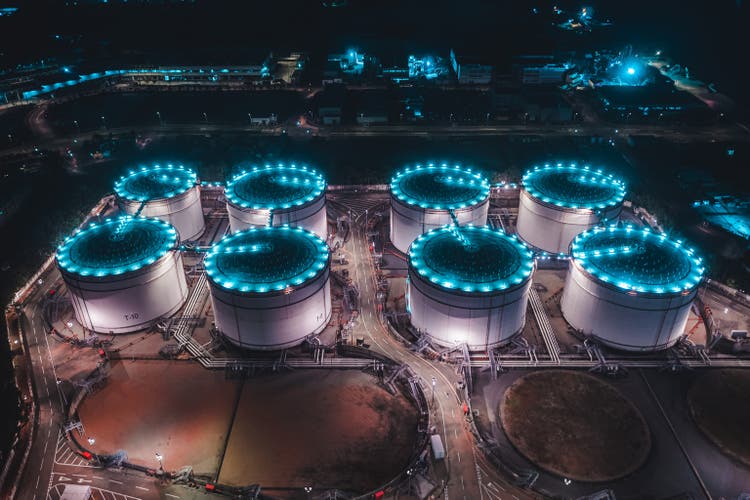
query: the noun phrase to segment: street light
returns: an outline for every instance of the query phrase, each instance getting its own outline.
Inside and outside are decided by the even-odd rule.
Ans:
[[[102,122],[105,129],[107,128],[107,124],[105,118],[106,117],[102,115],[101,118],[100,116]]]
[[[163,125],[162,119],[161,115],[159,111],[157,111],[156,114],[158,118],[160,125],[160,126]]]
[[[163,470],[163,457],[159,452],[155,452],[155,457],[159,463],[159,469],[162,470]]]
[[[437,379],[433,376],[431,380],[432,382],[432,401],[434,404],[435,394],[435,390]]]
[[[87,440],[90,446],[93,446],[95,443],[95,439],[93,437],[89,437]]]

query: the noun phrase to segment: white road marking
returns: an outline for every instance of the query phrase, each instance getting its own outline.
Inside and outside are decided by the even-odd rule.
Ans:
[[[141,486],[135,485],[135,488],[137,488],[144,491],[149,491],[149,489]]]

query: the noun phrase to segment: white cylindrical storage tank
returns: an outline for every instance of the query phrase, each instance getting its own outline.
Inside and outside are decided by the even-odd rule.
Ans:
[[[572,255],[561,301],[562,313],[569,324],[584,335],[593,337],[614,348],[630,351],[652,351],[668,348],[675,344],[684,332],[691,305],[704,272],[703,260],[679,241],[670,240],[663,234],[657,234],[645,229],[612,226],[605,228],[595,228],[581,233],[571,244]]]
[[[94,223],[70,237],[59,247],[56,256],[57,266],[70,293],[75,316],[83,327],[99,333],[126,333],[148,328],[161,318],[174,314],[185,302],[188,292],[181,254],[177,249],[178,237],[176,230],[166,222],[157,219],[124,217],[109,219],[102,223]]]
[[[328,245],[319,237],[303,228],[275,227],[250,228],[225,237],[210,250],[205,261],[206,271],[209,281],[216,327],[231,343],[244,348],[263,350],[283,349],[299,344],[308,336],[322,331],[331,319],[330,260]]]
[[[237,232],[251,227],[276,226],[287,225],[306,229],[313,232],[325,240],[328,234],[325,193],[326,181],[320,173],[306,166],[280,164],[256,166],[243,170],[226,184],[226,194],[231,232]]]
[[[169,223],[176,228],[182,242],[196,239],[204,232],[205,224],[201,202],[199,181],[194,171],[181,165],[163,164],[148,167],[142,167],[129,171],[128,175],[121,177],[115,184],[115,191],[120,209],[127,214],[136,216],[153,217]]]
[[[458,165],[427,163],[408,167],[394,176],[391,181],[391,204],[390,239],[395,248],[404,253],[408,251],[410,245],[419,236],[431,230],[456,222],[460,225],[469,225],[484,226],[487,222],[490,187],[488,180],[480,173]]]
[[[465,343],[472,349],[482,350],[505,343],[523,329],[534,262],[532,254],[517,238],[486,227],[468,226],[445,226],[420,236],[412,243],[409,253],[407,304],[413,327],[427,335],[438,345],[453,346]]]
[[[523,187],[521,191],[516,230],[519,237],[533,248],[555,254],[568,254],[570,243],[578,234],[603,222],[615,220],[619,215],[625,194],[625,184],[614,176],[587,166],[560,163],[552,164],[547,163],[527,171],[523,177]]]

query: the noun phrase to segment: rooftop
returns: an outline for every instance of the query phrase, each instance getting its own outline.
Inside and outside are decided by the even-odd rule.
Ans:
[[[664,234],[655,233],[646,228],[642,229],[629,226],[623,227],[611,226],[607,228],[596,228],[584,232],[575,238],[572,244],[572,256],[588,273],[625,291],[638,293],[671,294],[692,290],[700,283],[705,271],[702,259],[696,255],[692,248],[688,248],[679,240],[671,240]]]
[[[328,247],[324,241],[312,233],[301,228],[292,228],[288,226],[253,228],[227,236],[212,247],[205,260],[206,272],[210,280],[225,289],[251,293],[270,293],[282,291],[290,287],[298,286],[317,277],[326,267],[329,257]]]
[[[611,174],[607,174],[601,170],[573,163],[546,163],[527,171],[523,177],[524,188],[534,197],[544,202],[566,208],[595,210],[617,205],[624,199],[626,188],[624,182]]]
[[[462,208],[482,202],[489,196],[490,186],[489,181],[481,174],[459,165],[451,166],[445,163],[425,163],[408,167],[396,174],[391,181],[391,192],[397,198],[409,204],[424,208],[448,210]]]
[[[93,223],[69,237],[59,246],[56,257],[59,266],[69,272],[84,276],[99,276],[118,275],[137,270],[156,261],[177,245],[177,233],[171,225],[160,220],[147,218],[134,218],[129,215],[115,219],[106,219],[102,224]]]
[[[445,226],[422,235],[412,243],[409,254],[410,263],[415,272],[443,288],[470,293],[486,293],[511,288],[525,281],[531,274],[534,263],[532,254],[516,237],[484,227],[474,226]]]
[[[326,185],[324,177],[316,171],[306,166],[279,163],[275,165],[254,166],[244,170],[227,183],[226,190],[226,197],[230,202],[243,208],[264,209],[283,209],[304,204],[316,198],[324,192]]]
[[[122,198],[138,201],[145,201],[176,196],[188,190],[197,184],[197,176],[194,171],[181,165],[168,164],[164,165],[155,164],[148,167],[143,165],[137,169],[129,171],[128,175],[121,177],[115,184],[115,193]]]

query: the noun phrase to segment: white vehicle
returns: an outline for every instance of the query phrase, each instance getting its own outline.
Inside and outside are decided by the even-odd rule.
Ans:
[[[60,495],[60,500],[87,500],[91,499],[92,495],[92,490],[90,486],[82,485],[66,485],[61,496]]]
[[[440,460],[445,458],[445,450],[441,438],[439,434],[432,434],[430,437],[431,445],[433,456],[435,460]]]

